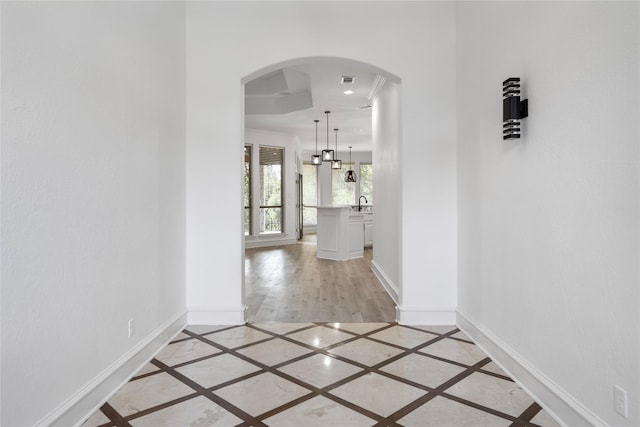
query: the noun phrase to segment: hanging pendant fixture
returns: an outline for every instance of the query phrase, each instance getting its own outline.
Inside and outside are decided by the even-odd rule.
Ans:
[[[327,148],[324,150],[322,150],[322,162],[326,162],[333,161],[334,159],[334,151],[330,149],[329,148],[329,117],[330,111],[325,111],[327,124]]]
[[[318,124],[319,120],[316,119],[315,121],[314,119],[315,125],[316,136],[315,141],[316,146],[315,150],[315,154],[311,156],[311,164],[317,166],[319,166],[322,162],[321,157],[318,153],[317,145],[318,141]]]
[[[347,182],[356,182],[356,173],[351,169],[345,173],[344,181]],[[352,146],[349,146],[349,163],[351,168],[353,165],[351,159],[351,152]]]
[[[334,158],[331,163],[331,169],[341,169],[342,165],[341,160],[337,159],[337,151],[338,153],[337,146],[337,138],[338,130],[340,130],[336,128],[335,130],[334,128],[335,134],[335,145]]]

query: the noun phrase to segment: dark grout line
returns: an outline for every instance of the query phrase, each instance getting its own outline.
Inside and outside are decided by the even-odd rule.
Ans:
[[[224,352],[217,352],[219,353],[212,354],[187,361],[179,363],[174,365],[170,365],[173,369],[177,369],[186,366],[217,357],[224,355]]]
[[[407,415],[426,403],[438,396],[444,397],[489,413],[493,414],[511,421],[516,421],[515,417],[509,415],[458,397],[444,393],[445,390],[468,377],[475,372],[478,372],[480,369],[491,361],[488,357],[469,367],[464,371],[456,375],[440,385],[424,396],[415,400],[391,415],[387,417],[387,421],[395,422]],[[385,425],[379,423],[375,427],[382,427]]]
[[[513,422],[517,420],[515,416],[508,414],[502,412],[479,404],[469,400],[464,399],[454,395],[446,393],[441,393],[440,396],[448,399],[474,408],[491,414]]]
[[[538,403],[534,402],[518,417],[518,421],[524,422],[524,425],[529,425],[528,423],[540,412],[542,408]],[[510,426],[517,427],[515,423]]]
[[[133,427],[108,403],[105,403],[101,408],[103,414],[109,418],[113,423],[107,425],[114,425],[118,427]]]
[[[361,337],[365,337],[399,325],[395,322],[387,322],[381,321],[376,323],[386,323],[386,325],[381,327],[362,334],[359,334],[355,332],[349,331],[348,329],[344,329],[333,326],[328,323],[322,324],[327,328],[338,331],[347,333]],[[333,323],[337,323],[346,324],[341,322],[330,322]]]
[[[249,422],[256,427],[261,427],[266,426],[261,422],[250,414],[235,406],[211,392],[209,390],[172,368],[153,358],[152,363],[159,367],[165,372],[193,389],[197,392],[198,395],[202,395],[242,420]]]
[[[316,324],[311,324],[307,326],[292,330],[283,334],[279,334],[260,327],[253,323],[246,323],[245,326],[259,331],[265,333],[269,334],[275,337],[279,337],[300,332],[316,327]]]
[[[176,405],[187,401],[197,397],[201,394],[194,392],[175,399],[171,400],[155,406],[141,410],[131,415],[123,416],[125,420],[129,421],[137,419],[142,417]],[[169,372],[163,371],[167,373]]]
[[[213,392],[246,380],[263,374],[267,371],[259,369],[255,371],[248,374],[243,375],[212,386],[207,388],[208,391]]]
[[[514,382],[513,379],[507,376],[496,373],[488,370],[482,369],[478,372],[484,373],[483,374],[491,376],[497,378],[507,381]]]
[[[448,335],[446,336],[452,335],[461,331],[455,325],[451,325],[451,330],[444,333],[442,333],[426,329],[419,328],[415,326],[409,325],[399,325],[405,328],[410,329],[421,332],[429,333],[435,335]],[[429,327],[427,326],[429,325],[425,326],[423,327]]]
[[[326,392],[321,394],[323,396],[362,415],[363,415],[376,421],[381,421],[385,419],[385,417],[353,403],[346,400],[335,395]]]
[[[426,353],[424,353],[421,351],[416,351],[416,354],[436,360],[440,361],[454,365],[464,368],[468,368],[470,366],[461,362],[460,362],[434,355]]]
[[[161,370],[153,370],[155,371],[148,372],[144,374],[137,375],[131,378],[129,381],[135,381],[153,376],[158,374],[162,372]]]

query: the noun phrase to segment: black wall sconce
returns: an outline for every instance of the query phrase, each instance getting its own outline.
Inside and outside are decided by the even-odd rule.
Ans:
[[[514,139],[520,138],[520,119],[528,117],[528,100],[520,101],[520,78],[511,77],[503,82],[503,140]]]

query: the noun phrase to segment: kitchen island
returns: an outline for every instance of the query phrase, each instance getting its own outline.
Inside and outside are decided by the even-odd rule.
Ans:
[[[363,257],[363,214],[352,211],[351,206],[347,205],[321,205],[317,207],[317,257],[322,259],[337,260],[345,260],[359,258]]]

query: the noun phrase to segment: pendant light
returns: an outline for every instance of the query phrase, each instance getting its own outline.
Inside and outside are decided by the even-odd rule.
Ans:
[[[351,169],[345,173],[344,181],[347,182],[356,182],[356,173]],[[350,167],[352,167],[351,154],[351,152],[352,146],[349,146],[349,161]]]
[[[311,164],[317,166],[321,165],[321,157],[318,153],[317,147],[318,137],[318,124],[319,120],[315,119],[317,120],[314,120],[315,124],[316,138],[315,140],[316,144],[315,154],[311,156]]]
[[[331,163],[331,169],[341,169],[342,167],[341,160],[334,158]],[[334,128],[335,134],[335,149],[334,156],[337,157],[337,138],[338,130],[340,130],[336,128],[335,130]]]
[[[330,111],[325,111],[327,124],[327,148],[324,150],[322,150],[322,162],[326,162],[334,160],[334,151],[329,149],[329,117]]]

